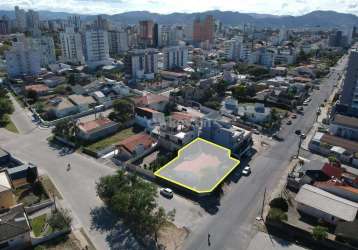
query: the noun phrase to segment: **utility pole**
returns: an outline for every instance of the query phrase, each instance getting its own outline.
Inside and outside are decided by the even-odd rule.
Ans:
[[[298,159],[300,152],[302,141],[302,136],[300,133],[299,138],[299,142],[298,149],[296,157]]]

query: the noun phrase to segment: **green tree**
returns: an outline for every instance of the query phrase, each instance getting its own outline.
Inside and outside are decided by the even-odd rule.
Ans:
[[[133,104],[130,100],[126,99],[120,99],[113,102],[113,110],[114,110],[111,114],[110,112],[109,118],[117,122],[122,123],[123,123],[132,119],[134,115],[134,106]]]
[[[26,95],[29,100],[30,103],[35,103],[38,99],[38,95],[36,91],[32,90],[28,90]]]
[[[122,221],[130,228],[132,232],[139,236],[150,236],[155,238],[159,229],[168,221],[173,219],[176,211],[173,211],[166,213],[163,208],[159,207],[156,200],[157,196],[157,187],[151,183],[138,178],[136,175],[126,174],[123,171],[119,170],[115,175],[102,177],[96,185],[97,194],[105,203],[108,208],[121,217]]]
[[[234,98],[239,99],[246,96],[247,91],[246,90],[246,86],[244,85],[240,85],[232,89],[232,94]]]
[[[285,212],[278,208],[271,207],[268,214],[268,219],[270,219],[270,220],[279,222],[283,221],[287,221],[288,217],[287,219],[287,214]]]
[[[71,225],[72,221],[72,218],[68,210],[63,209],[59,209],[55,211],[51,214],[51,215],[47,222],[54,230],[62,230],[69,229]]]
[[[275,198],[272,200],[271,201],[269,205],[270,205],[270,207],[281,209],[282,211],[287,212],[288,210],[288,203],[284,198],[280,197],[276,198]]]
[[[73,84],[74,86],[76,82],[75,81],[75,75],[74,74],[70,74],[68,77],[68,84],[73,86]]]
[[[328,234],[328,228],[321,226],[317,225],[319,226],[314,227],[313,230],[312,234],[314,239],[317,240],[322,240],[326,238]]]

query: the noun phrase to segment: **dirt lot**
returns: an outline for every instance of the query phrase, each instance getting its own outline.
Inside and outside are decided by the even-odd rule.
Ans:
[[[159,237],[158,241],[159,245],[165,246],[165,250],[178,250],[182,249],[182,247],[183,243],[187,236],[188,236],[189,232],[187,229],[183,228],[179,228],[174,225],[175,224],[169,223],[168,224],[168,225],[162,228],[162,229],[159,233]]]

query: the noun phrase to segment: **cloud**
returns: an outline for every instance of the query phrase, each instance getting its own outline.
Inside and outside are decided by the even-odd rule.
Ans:
[[[13,9],[16,4],[25,8],[31,8],[37,10],[64,11],[73,13],[88,14],[114,14],[128,11],[143,10],[147,10],[153,12],[163,13],[182,12],[197,12],[215,9],[226,11],[227,10],[245,12],[250,12],[285,15],[289,14],[294,15],[305,14],[301,11],[307,12],[317,10],[333,10],[347,13],[358,14],[357,0],[275,0],[257,0],[243,1],[221,0],[155,0],[62,0],[58,1],[48,0],[0,0],[0,9]]]

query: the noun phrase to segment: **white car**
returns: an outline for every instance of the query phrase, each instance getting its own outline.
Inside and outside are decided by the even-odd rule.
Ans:
[[[248,166],[244,168],[242,172],[242,175],[247,176],[249,176],[251,173],[251,168]]]
[[[169,188],[164,188],[160,190],[160,194],[167,198],[171,198],[169,199],[173,198],[173,191]]]

